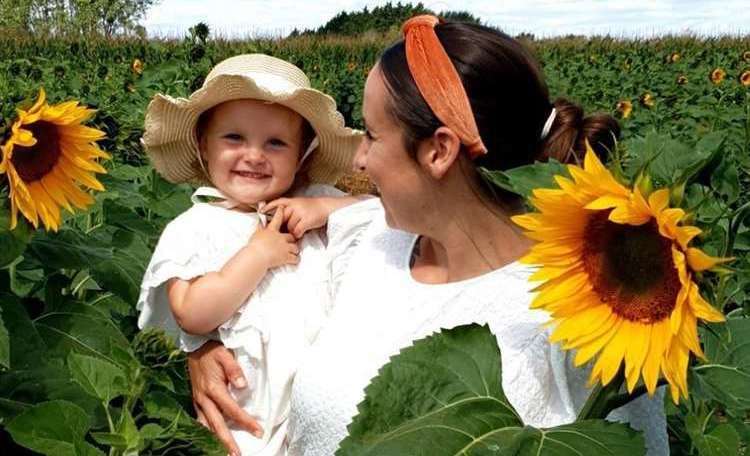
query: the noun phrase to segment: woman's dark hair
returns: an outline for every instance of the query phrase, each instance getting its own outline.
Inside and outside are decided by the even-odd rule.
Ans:
[[[557,99],[552,103],[539,65],[532,53],[516,40],[498,30],[474,24],[458,23],[445,23],[435,26],[435,33],[456,68],[468,96],[481,138],[488,150],[487,154],[474,159],[475,166],[493,170],[503,170],[551,158],[568,163],[583,159],[586,139],[602,158],[614,147],[620,131],[617,121],[609,115],[602,114],[585,117],[581,107],[565,99]],[[403,127],[405,148],[414,154],[419,142],[433,135],[434,131],[442,125],[419,92],[407,65],[404,41],[400,40],[383,52],[379,65],[390,94],[389,111]],[[540,136],[553,106],[557,109],[556,117],[546,138],[541,141]]]

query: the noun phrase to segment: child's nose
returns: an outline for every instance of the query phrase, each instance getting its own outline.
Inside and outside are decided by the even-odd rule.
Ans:
[[[260,163],[265,161],[265,156],[261,148],[253,145],[249,145],[245,151],[244,158],[247,161],[253,163]]]

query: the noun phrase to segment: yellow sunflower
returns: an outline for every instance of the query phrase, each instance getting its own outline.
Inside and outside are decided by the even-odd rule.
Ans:
[[[739,81],[742,85],[746,87],[750,87],[750,70],[745,70],[739,77]]]
[[[675,52],[668,57],[668,63],[674,63],[678,62],[681,58],[681,56],[679,53]]]
[[[134,74],[140,75],[143,73],[143,69],[144,67],[143,62],[139,59],[137,58],[132,62],[131,67],[131,68]]]
[[[563,343],[563,350],[576,349],[575,364],[580,366],[598,355],[590,376],[590,383],[609,384],[623,363],[628,391],[632,392],[641,376],[649,394],[654,394],[660,372],[669,383],[673,400],[677,402],[680,396],[687,397],[687,369],[690,352],[703,358],[697,331],[697,319],[712,322],[724,321],[724,316],[703,298],[692,274],[709,269],[729,259],[711,257],[688,243],[702,231],[697,227],[679,224],[685,215],[684,210],[669,207],[669,189],[661,189],[646,197],[636,188],[632,190],[618,183],[588,146],[583,168],[569,165],[571,178],[555,176],[560,189],[535,189],[531,202],[540,212],[516,216],[512,220],[527,231],[527,236],[537,242],[521,262],[541,266],[530,279],[541,282],[531,307],[550,311],[553,329],[551,341]]]
[[[676,80],[676,83],[679,85],[683,85],[687,84],[688,80],[688,78],[684,75],[679,75]]]
[[[654,96],[650,93],[644,93],[640,98],[640,103],[644,106],[648,108],[650,108],[654,107],[656,102]]]
[[[725,78],[726,76],[726,72],[721,68],[716,68],[710,73],[709,78],[712,83],[716,85],[721,84]]]
[[[102,131],[81,125],[91,117],[95,111],[78,105],[75,100],[51,106],[46,101],[46,93],[41,88],[37,102],[27,111],[18,109],[18,118],[11,128],[12,135],[2,147],[2,160],[0,164],[0,173],[6,173],[9,182],[11,209],[11,228],[16,227],[18,210],[37,228],[40,219],[47,230],[57,231],[61,222],[60,207],[73,212],[72,205],[83,210],[93,202],[93,198],[82,187],[102,191],[105,187],[95,178],[95,173],[106,173],[105,169],[96,160],[100,158],[111,158],[108,154],[98,148],[94,142],[105,137]]]
[[[750,51],[744,51],[742,55],[743,60],[747,62],[750,62]]]
[[[633,107],[632,108],[632,103],[628,100],[622,100],[618,102],[616,106],[616,110],[621,114],[622,118],[628,118],[631,114]]]

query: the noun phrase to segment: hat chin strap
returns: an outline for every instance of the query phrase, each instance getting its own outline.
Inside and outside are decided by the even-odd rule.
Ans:
[[[296,171],[300,171],[299,170],[302,166],[304,162],[314,150],[318,148],[320,143],[319,140],[318,136],[315,136],[311,142],[307,149],[302,156],[298,164]]]

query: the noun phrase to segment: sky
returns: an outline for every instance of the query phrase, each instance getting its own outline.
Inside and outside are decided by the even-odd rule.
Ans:
[[[690,32],[696,34],[714,36],[723,34],[750,35],[750,0],[493,0],[429,1],[421,2],[433,11],[456,10],[468,11],[488,23],[499,27],[511,35],[529,31],[539,37],[557,36],[569,34],[602,35],[608,34],[617,37],[644,37]],[[301,30],[319,27],[340,11],[359,11],[365,6],[372,7],[386,3],[385,1],[350,0],[277,0],[271,1],[249,0],[162,0],[149,10],[143,23],[151,36],[182,37],[192,25],[202,21],[207,23],[213,32],[229,37],[284,36],[296,28]]]

